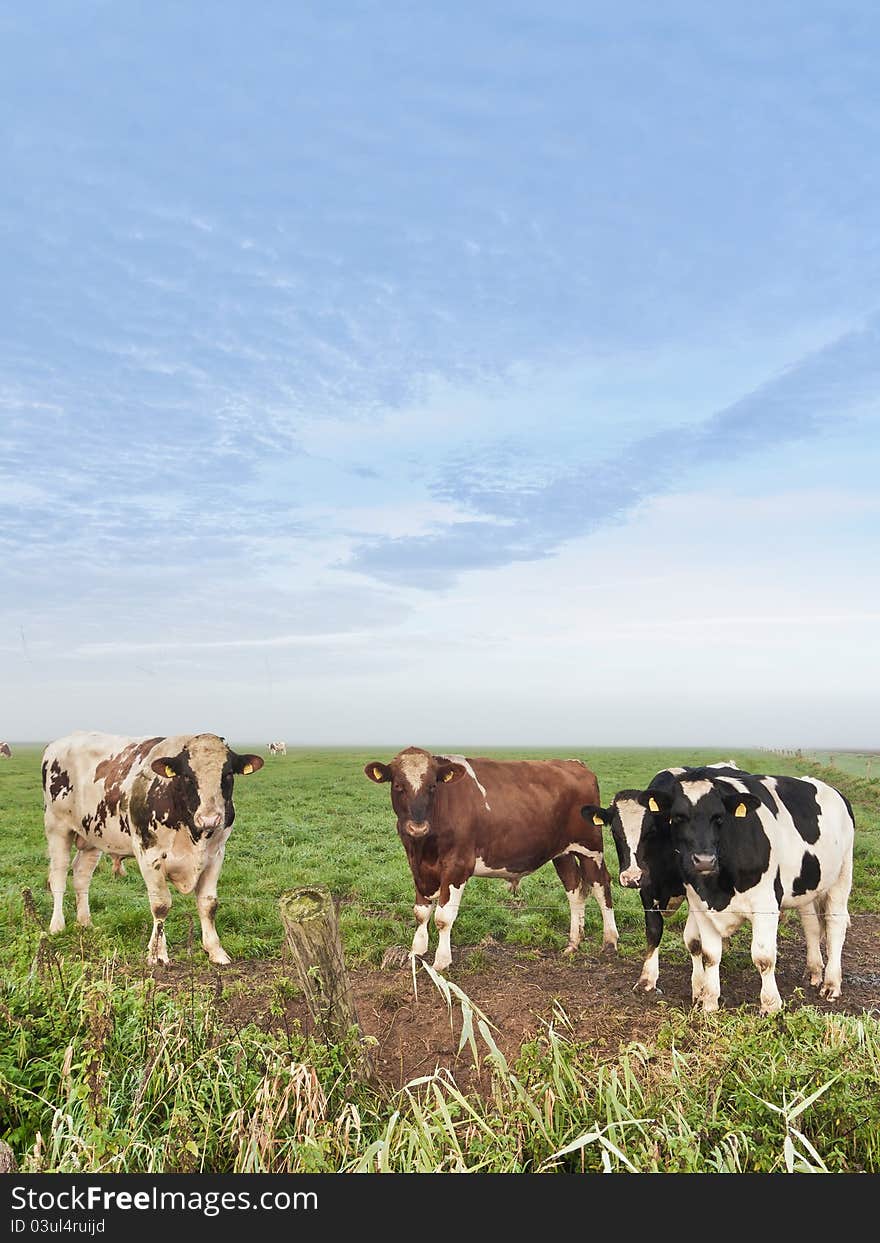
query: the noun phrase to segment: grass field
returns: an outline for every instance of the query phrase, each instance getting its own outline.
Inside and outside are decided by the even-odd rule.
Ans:
[[[2,916],[0,1038],[0,1126],[27,1169],[581,1169],[729,1169],[820,1168],[880,1171],[880,1036],[877,1016],[823,1015],[810,1008],[769,1021],[739,1012],[697,1017],[671,1014],[661,1048],[622,1050],[619,1063],[602,1068],[554,1033],[510,1067],[495,1058],[497,1086],[494,1100],[457,1099],[455,1084],[439,1078],[392,1099],[373,1088],[347,1086],[346,1052],[247,1028],[236,1031],[234,1058],[212,1012],[210,990],[195,989],[184,1008],[151,987],[141,968],[151,921],[142,882],[133,860],[120,880],[104,860],[92,883],[93,930],[78,929],[68,888],[67,929],[47,947],[39,932],[49,917],[37,747],[18,748],[0,767],[0,912]],[[389,944],[409,944],[413,931],[411,879],[390,809],[388,791],[367,781],[362,766],[391,752],[291,751],[235,785],[237,817],[220,882],[218,930],[232,959],[275,958],[282,947],[277,898],[286,890],[306,883],[326,883],[340,901],[340,924],[349,964],[378,964]],[[858,827],[851,912],[880,912],[880,784],[801,759],[717,748],[710,750],[563,750],[595,769],[605,802],[618,788],[643,785],[662,766],[733,758],[753,771],[816,775],[839,785],[853,801]],[[485,880],[469,884],[453,936],[453,952],[485,940],[554,950],[565,945],[568,917],[565,893],[550,867],[522,882],[523,903],[509,903],[505,885]],[[645,946],[639,897],[613,885],[622,951],[637,969]],[[172,959],[186,958],[194,899],[177,896],[166,927]],[[591,902],[584,935],[598,946],[601,923]],[[542,758],[551,751],[485,751],[505,758]],[[665,955],[685,955],[679,935],[667,935]],[[543,1117],[532,1105],[546,1089],[555,1103]],[[23,910],[22,887],[33,892],[35,916]],[[259,1105],[263,1122],[259,1136],[248,1129]],[[563,1156],[553,1154],[596,1132]],[[721,1049],[728,1078],[717,1076]],[[205,962],[196,938],[194,962]],[[789,1085],[784,1110],[779,1083]]]

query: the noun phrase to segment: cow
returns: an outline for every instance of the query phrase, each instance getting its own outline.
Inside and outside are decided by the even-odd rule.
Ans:
[[[12,753],[9,744],[5,742],[0,742],[0,758],[11,758]]]
[[[63,899],[72,849],[78,847],[72,868],[78,924],[90,926],[89,884],[104,851],[116,861],[133,856],[144,878],[154,921],[147,951],[148,964],[169,963],[164,924],[171,906],[170,882],[183,894],[195,892],[202,933],[202,945],[212,963],[223,965],[231,961],[220,942],[215,925],[217,883],[234,818],[233,793],[234,777],[255,772],[264,765],[261,756],[236,754],[220,736],[209,734],[130,738],[91,732],[78,732],[49,743],[42,757],[44,816],[53,907],[50,934],[64,930]]]
[[[515,886],[521,879],[551,860],[566,890],[570,908],[570,928],[565,954],[574,953],[581,940],[587,896],[593,894],[603,918],[603,946],[616,949],[618,938],[611,897],[610,877],[604,862],[601,829],[584,824],[579,811],[586,798],[598,801],[597,777],[579,760],[520,761],[512,762],[433,753],[415,746],[400,751],[388,764],[375,760],[364,766],[365,775],[375,783],[391,783],[391,803],[415,884],[416,898],[414,909],[417,924],[410,955],[422,958],[428,952],[428,923],[434,901],[438,943],[432,967],[442,972],[451,965],[451,933],[465,886],[470,877],[502,878]]]
[[[805,933],[809,981],[827,1001],[839,999],[842,983],[841,955],[849,922],[848,903],[852,880],[855,821],[850,803],[840,791],[814,778],[724,772],[701,776],[687,771],[672,779],[669,790],[656,788],[650,795],[663,818],[690,908],[684,938],[692,960],[692,1001],[708,1013],[719,1008],[722,945],[746,920],[752,925],[751,956],[761,977],[760,1010],[765,1016],[783,1007],[775,976],[778,925],[781,909],[797,908]],[[823,963],[820,946],[824,924],[827,964]]]
[[[659,949],[664,930],[664,916],[674,913],[685,900],[685,887],[668,834],[668,826],[652,796],[654,789],[670,789],[675,778],[683,774],[736,773],[740,771],[735,760],[724,760],[711,765],[691,768],[681,767],[664,769],[653,777],[647,789],[624,789],[617,792],[608,808],[588,804],[582,808],[582,817],[598,826],[607,825],[611,831],[620,865],[619,882],[625,888],[638,888],[644,913],[647,954],[633,991],[662,993],[659,984]]]
[[[288,754],[285,741],[273,741],[268,744],[268,750],[270,755],[275,755],[279,756]]]

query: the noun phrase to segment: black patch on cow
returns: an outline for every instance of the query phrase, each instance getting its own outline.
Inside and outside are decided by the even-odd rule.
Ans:
[[[47,790],[47,784],[48,762],[44,760],[41,767],[42,779],[42,785],[44,790]]]
[[[781,880],[780,870],[778,867],[774,881],[774,892],[778,906],[781,906],[784,893],[784,889]]]
[[[818,889],[821,877],[820,865],[817,856],[806,850],[803,855],[800,874],[794,881],[792,887],[792,896],[801,896]]]
[[[52,799],[55,800],[65,796],[71,792],[73,787],[67,772],[61,768],[58,760],[54,760],[51,765],[50,772],[51,779],[49,783],[49,793]]]
[[[778,794],[784,806],[788,810],[801,837],[809,844],[813,844],[819,839],[819,821],[820,807],[816,789],[811,783],[794,778],[781,776],[775,778]]]

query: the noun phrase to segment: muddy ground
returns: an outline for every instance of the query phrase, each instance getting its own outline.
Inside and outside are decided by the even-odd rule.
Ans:
[[[637,955],[620,956],[586,943],[574,958],[487,941],[478,946],[454,946],[453,967],[447,974],[495,1024],[494,1039],[509,1061],[514,1059],[523,1043],[540,1034],[555,1017],[556,1027],[591,1049],[597,1060],[614,1059],[631,1040],[651,1044],[671,1007],[690,1010],[690,963],[661,953],[660,995],[633,992],[642,959]],[[451,1068],[460,1087],[478,1087],[487,1081],[486,1070],[475,1070],[469,1049],[457,1053],[462,1018],[456,1005],[451,1024],[447,1004],[425,971],[418,972],[418,996],[414,994],[411,968],[353,968],[350,973],[360,1025],[379,1042],[373,1055],[378,1078],[395,1088],[442,1065]],[[799,922],[788,921],[778,949],[777,982],[787,1008],[810,1004],[831,1012],[880,1012],[880,915],[855,915],[845,944],[843,994],[837,1003],[823,1002],[803,978],[804,948]],[[221,1016],[234,1027],[251,1021],[266,1029],[311,1031],[311,1022],[290,963],[282,959],[246,961],[223,969],[198,967],[195,982],[222,986]],[[750,959],[748,930],[743,930],[727,946],[721,968],[722,1007],[758,1009],[759,976]],[[154,972],[159,985],[181,991],[193,987],[193,967],[180,962]],[[571,1026],[559,1020],[560,1007]]]

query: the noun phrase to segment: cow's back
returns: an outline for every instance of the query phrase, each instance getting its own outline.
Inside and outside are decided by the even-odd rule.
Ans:
[[[54,741],[45,748],[42,763],[42,776],[47,828],[52,824],[61,829],[67,823],[87,838],[93,835],[103,838],[105,847],[110,850],[114,836],[121,835],[130,840],[126,816],[131,785],[146,760],[154,751],[158,756],[167,740],[161,737],[128,737],[90,731],[77,731]]]

